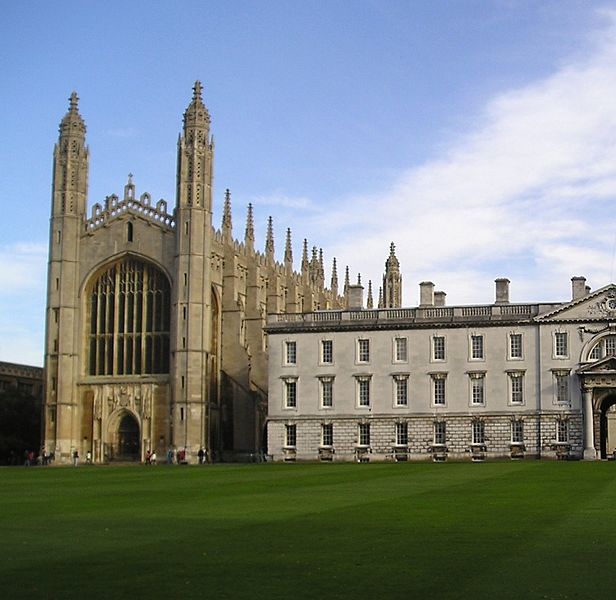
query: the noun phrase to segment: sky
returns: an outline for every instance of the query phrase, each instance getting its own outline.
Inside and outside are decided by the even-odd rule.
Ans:
[[[432,280],[451,305],[494,302],[494,278],[509,277],[512,302],[565,301],[571,298],[571,276],[584,275],[594,290],[614,281],[616,170],[616,2],[584,0],[362,0],[164,1],[108,0],[103,2],[27,0],[3,3],[0,25],[0,197],[0,360],[42,366],[53,145],[72,90],[78,91],[90,152],[89,206],[122,189],[130,172],[138,191],[175,203],[176,144],[195,79],[202,81],[215,139],[214,222],[219,227],[225,188],[232,190],[234,235],[242,239],[248,202],[254,203],[257,244],[263,248],[267,217],[273,215],[277,257],[282,260],[286,227],[292,228],[295,262],[298,269],[303,239],[324,250],[327,278],[335,255],[341,276],[347,264],[354,279],[372,280],[376,297],[391,243],[395,242],[403,276],[403,305],[417,305],[420,281]]]

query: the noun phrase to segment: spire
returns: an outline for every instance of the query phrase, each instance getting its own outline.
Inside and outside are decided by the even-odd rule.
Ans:
[[[335,256],[333,259],[332,269],[331,284],[331,290],[335,301],[338,295],[338,283],[337,266],[337,262]]]
[[[383,308],[397,308],[401,306],[401,283],[400,264],[395,252],[395,244],[391,241],[390,248],[390,253],[388,258],[385,263],[385,273],[383,277]]]
[[[60,124],[59,130],[61,137],[76,137],[84,141],[85,139],[86,128],[85,123],[79,112],[78,105],[79,99],[77,94],[74,90],[69,97],[69,107],[68,111],[62,120]]]
[[[381,287],[379,287],[378,306],[378,308],[384,308],[383,303],[383,288]]]
[[[394,242],[391,242],[390,247],[390,254],[386,262],[386,270],[399,269],[399,262],[395,254],[395,246]]]
[[[85,216],[88,181],[89,153],[85,141],[86,126],[78,110],[78,97],[75,91],[71,93],[68,111],[62,119],[59,128],[59,138],[54,150],[53,202],[52,215],[69,214]]]
[[[350,284],[349,270],[349,266],[347,265],[345,269],[344,291],[345,292],[345,295]]]
[[[285,249],[284,259],[285,265],[289,270],[292,270],[293,257],[292,253],[292,249],[291,230],[289,227],[286,234]]]
[[[223,237],[227,240],[232,240],[232,222],[231,201],[231,197],[230,190],[226,188],[225,195],[222,223],[222,229]]]
[[[367,307],[368,309],[372,309],[373,307],[372,283],[369,279],[368,284]]]
[[[273,218],[269,215],[268,221],[266,241],[265,248],[266,255],[269,259],[274,260],[274,254],[275,250],[274,245],[273,222]]]
[[[361,273],[358,273],[357,278],[357,285],[361,285]]]
[[[133,182],[133,173],[128,173],[128,179],[127,183],[124,187],[124,200],[129,200],[135,198],[135,186]]]
[[[254,232],[254,228],[253,207],[251,203],[248,204],[247,214],[245,234],[245,245],[247,249],[252,253],[254,252],[254,243],[255,237]]]
[[[319,276],[323,281],[324,279],[324,265],[323,254],[323,250],[321,247],[319,250],[319,258],[318,262],[319,268]]]
[[[212,199],[212,170],[214,145],[209,133],[210,117],[201,97],[201,85],[198,80],[193,87],[193,98],[184,113],[183,122],[183,131],[178,143],[177,192],[177,208],[206,209],[208,222],[206,228],[208,232],[211,225]]]
[[[308,244],[307,239],[303,239],[303,244],[302,259],[301,268],[302,274],[307,274],[308,272],[309,267],[308,256]]]
[[[202,100],[202,87],[201,82],[197,80],[193,87],[193,96],[191,101],[184,114],[184,128],[185,132],[191,128],[196,128],[209,129],[210,115]]]

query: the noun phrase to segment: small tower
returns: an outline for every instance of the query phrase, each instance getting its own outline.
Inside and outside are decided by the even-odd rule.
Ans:
[[[368,282],[367,305],[366,303],[367,309],[373,309],[374,305],[373,300],[372,286],[372,282],[370,279]]]
[[[51,221],[50,228],[48,282],[47,297],[45,364],[45,443],[47,452],[55,452],[59,460],[66,460],[77,446],[75,433],[80,413],[77,393],[79,338],[75,333],[80,317],[79,272],[80,242],[86,209],[88,181],[89,152],[85,142],[86,127],[78,109],[78,96],[74,91],[70,97],[68,111],[60,123],[58,141],[54,148]]]
[[[269,215],[268,220],[267,231],[265,247],[265,253],[267,260],[273,263],[275,255],[274,237],[273,228],[273,218]]]
[[[227,243],[232,243],[233,239],[232,226],[231,196],[229,189],[226,189],[225,194],[222,223],[222,232],[223,240]]]
[[[383,308],[396,308],[401,307],[402,303],[401,295],[402,281],[399,262],[395,254],[395,246],[393,241],[390,246],[390,254],[385,264],[385,273],[383,279]]]
[[[245,245],[247,253],[250,256],[254,255],[254,243],[255,239],[254,226],[253,207],[251,203],[248,204],[247,215],[245,233]]]
[[[195,456],[199,445],[210,450],[210,433],[209,412],[210,390],[203,370],[211,353],[212,327],[212,291],[210,263],[212,236],[212,167],[214,148],[210,132],[210,116],[201,98],[202,90],[201,83],[196,80],[193,90],[193,97],[184,114],[183,130],[178,143],[176,219],[176,255],[172,305],[176,316],[171,334],[172,370],[171,380],[173,404],[172,408],[173,440],[176,447],[186,447],[190,456]]]
[[[332,267],[331,284],[330,284],[333,301],[337,303],[338,297],[338,285],[337,262],[335,256],[333,259]]]
[[[287,230],[285,245],[285,249],[284,258],[285,268],[288,274],[291,274],[293,270],[293,260],[292,247],[291,230],[289,227]]]

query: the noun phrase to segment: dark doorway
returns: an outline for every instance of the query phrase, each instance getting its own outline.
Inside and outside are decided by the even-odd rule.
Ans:
[[[604,399],[601,405],[600,420],[600,446],[601,458],[605,459],[609,456],[611,457],[616,455],[616,395],[611,395]]]
[[[127,414],[121,418],[118,429],[117,448],[114,458],[117,460],[136,461],[140,460],[140,443],[139,426],[135,418]]]

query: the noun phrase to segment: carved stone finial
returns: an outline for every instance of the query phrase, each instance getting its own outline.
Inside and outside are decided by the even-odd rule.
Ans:
[[[331,285],[330,285],[332,293],[336,296],[338,295],[338,282],[337,265],[337,261],[334,256],[332,264],[332,268]]]
[[[292,266],[293,258],[292,249],[291,230],[289,227],[286,234],[285,249],[285,254],[284,258],[285,264]]]
[[[255,236],[254,235],[254,228],[253,207],[251,203],[248,204],[247,214],[245,234],[245,242],[248,247],[253,248]]]
[[[369,280],[368,283],[367,305],[367,309],[372,309],[374,305],[373,303],[372,284],[371,280]]]
[[[223,232],[227,237],[231,236],[232,228],[231,196],[229,188],[227,188],[225,192],[225,198],[224,203],[222,224]]]
[[[274,246],[273,221],[273,217],[269,216],[268,221],[266,241],[265,250],[268,257],[273,258],[275,249]]]
[[[76,92],[77,91],[73,91],[69,99],[69,109],[72,113],[78,110],[78,106],[79,98]]]
[[[308,254],[308,244],[307,239],[303,240],[302,260],[301,267],[302,273],[306,273],[309,267]]]
[[[202,85],[200,81],[196,80],[194,85],[193,88],[193,100],[201,100],[202,98]]]

